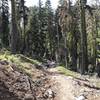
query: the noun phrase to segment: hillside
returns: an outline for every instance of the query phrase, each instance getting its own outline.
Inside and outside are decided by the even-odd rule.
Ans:
[[[51,68],[45,69],[41,66],[41,62],[31,59],[22,55],[13,55],[7,52],[8,53],[4,54],[2,53],[0,56],[0,100],[99,100],[100,96],[100,89],[99,87],[100,79],[97,79],[94,77],[89,78],[88,76],[81,76],[77,73],[72,72],[63,68],[64,67]]]

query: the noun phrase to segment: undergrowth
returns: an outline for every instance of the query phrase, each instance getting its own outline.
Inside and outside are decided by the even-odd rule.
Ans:
[[[57,69],[59,72],[59,73],[63,74],[67,76],[71,76],[75,78],[77,78],[78,74],[77,72],[74,72],[67,69],[63,66],[58,66]]]
[[[12,53],[6,50],[4,50],[0,52],[0,60],[2,61],[6,61],[10,63],[15,64],[17,68],[21,70],[27,74],[27,75],[31,77],[32,75],[33,68],[31,67],[36,67],[34,66],[42,63],[37,60],[34,60],[21,54],[15,54],[17,55],[10,54]]]

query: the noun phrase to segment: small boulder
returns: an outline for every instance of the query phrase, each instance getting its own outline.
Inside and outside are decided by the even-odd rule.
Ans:
[[[44,93],[44,97],[47,98],[54,98],[54,92],[50,89],[49,89]]]
[[[80,95],[80,96],[75,98],[75,100],[85,100],[86,99],[84,95]]]
[[[31,95],[33,94],[25,94],[24,100],[35,100],[35,98]]]

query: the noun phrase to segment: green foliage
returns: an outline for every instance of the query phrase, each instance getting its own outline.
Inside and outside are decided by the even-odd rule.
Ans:
[[[59,4],[62,5],[63,5],[65,0],[59,0]]]
[[[3,61],[9,61],[7,62],[15,64],[17,68],[18,68],[24,72],[31,77],[32,75],[32,70],[33,72],[32,66],[34,66],[38,64],[40,64],[42,63],[36,60],[34,60],[25,56],[20,54],[15,54],[17,55],[10,54],[12,53],[6,50],[2,50],[0,53],[0,60]]]
[[[46,5],[44,7],[42,4],[41,0],[39,0],[39,5],[38,7],[36,6],[30,8],[30,14],[31,16],[29,18],[29,23],[27,27],[29,27],[26,29],[28,29],[26,38],[27,42],[27,51],[30,55],[34,55],[38,57],[36,58],[45,57],[46,59],[47,55],[49,55],[51,56],[51,54],[54,55],[54,50],[55,46],[53,45],[55,45],[54,40],[55,36],[54,31],[54,18],[52,8],[50,2],[50,0],[48,0],[46,1]]]
[[[54,30],[55,27],[54,22],[55,24],[54,19],[54,15],[51,5],[51,1],[50,0],[46,0],[45,5],[45,14],[46,24],[45,22],[46,26],[46,48],[48,52],[47,51],[47,56],[49,54],[51,57],[52,59],[52,55],[53,57],[55,50],[54,52],[55,48],[55,37],[56,39],[55,28]]]
[[[18,54],[14,55],[10,53],[12,52],[6,51],[5,50],[5,54],[3,50],[3,52],[0,52],[0,60],[6,60],[13,63],[17,64],[21,64],[21,63],[25,62],[33,64],[41,64],[39,61],[35,60],[32,59],[25,56],[21,54]]]
[[[31,16],[29,22],[30,23],[28,27],[27,36],[27,41],[28,53],[29,51],[31,55],[32,54],[32,50],[34,54],[40,57],[40,56],[43,57],[45,50],[45,36],[46,38],[45,31],[45,12],[44,8],[40,8],[42,9],[39,11],[39,7],[35,7],[37,6],[34,7],[30,9],[31,11]]]
[[[71,76],[76,78],[78,75],[78,73],[71,71],[67,69],[62,66],[58,66],[57,69],[59,72],[67,76]]]
[[[1,28],[0,26],[1,30],[1,32],[0,36],[1,42],[3,47],[8,47],[9,45],[9,11],[8,0],[2,0],[1,3],[1,8],[0,6],[1,11],[0,14],[1,12],[0,17],[2,20],[0,20],[1,22],[1,26],[0,24]]]

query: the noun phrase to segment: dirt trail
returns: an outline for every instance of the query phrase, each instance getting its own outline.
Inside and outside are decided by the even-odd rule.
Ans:
[[[52,79],[55,83],[56,85],[56,88],[54,85],[53,89],[54,87],[55,91],[57,91],[57,96],[56,94],[55,100],[74,100],[74,95],[72,94],[73,90],[73,86],[70,84],[72,84],[72,80],[71,80],[68,78],[64,76],[60,75],[54,75],[53,77],[52,75]]]
[[[69,76],[65,76],[57,73],[58,74],[53,74],[49,75],[49,76],[51,80],[52,85],[50,86],[52,86],[52,90],[56,93],[56,95],[54,99],[55,100],[100,100],[100,90],[96,90],[96,89],[84,86],[84,84],[90,84],[88,85],[92,84],[87,81],[85,81],[79,80]],[[54,73],[58,72],[54,70],[55,69],[50,69],[49,72]]]
[[[52,87],[53,91],[57,92],[56,93],[56,98],[55,96],[54,100],[75,100],[75,97],[72,92],[73,92],[73,88],[72,84],[73,80],[72,82],[72,77],[67,77],[58,73],[57,73],[58,72],[53,69],[51,69],[48,71],[52,73],[56,73],[58,74],[52,74],[49,76],[52,82],[50,83],[52,83]]]

